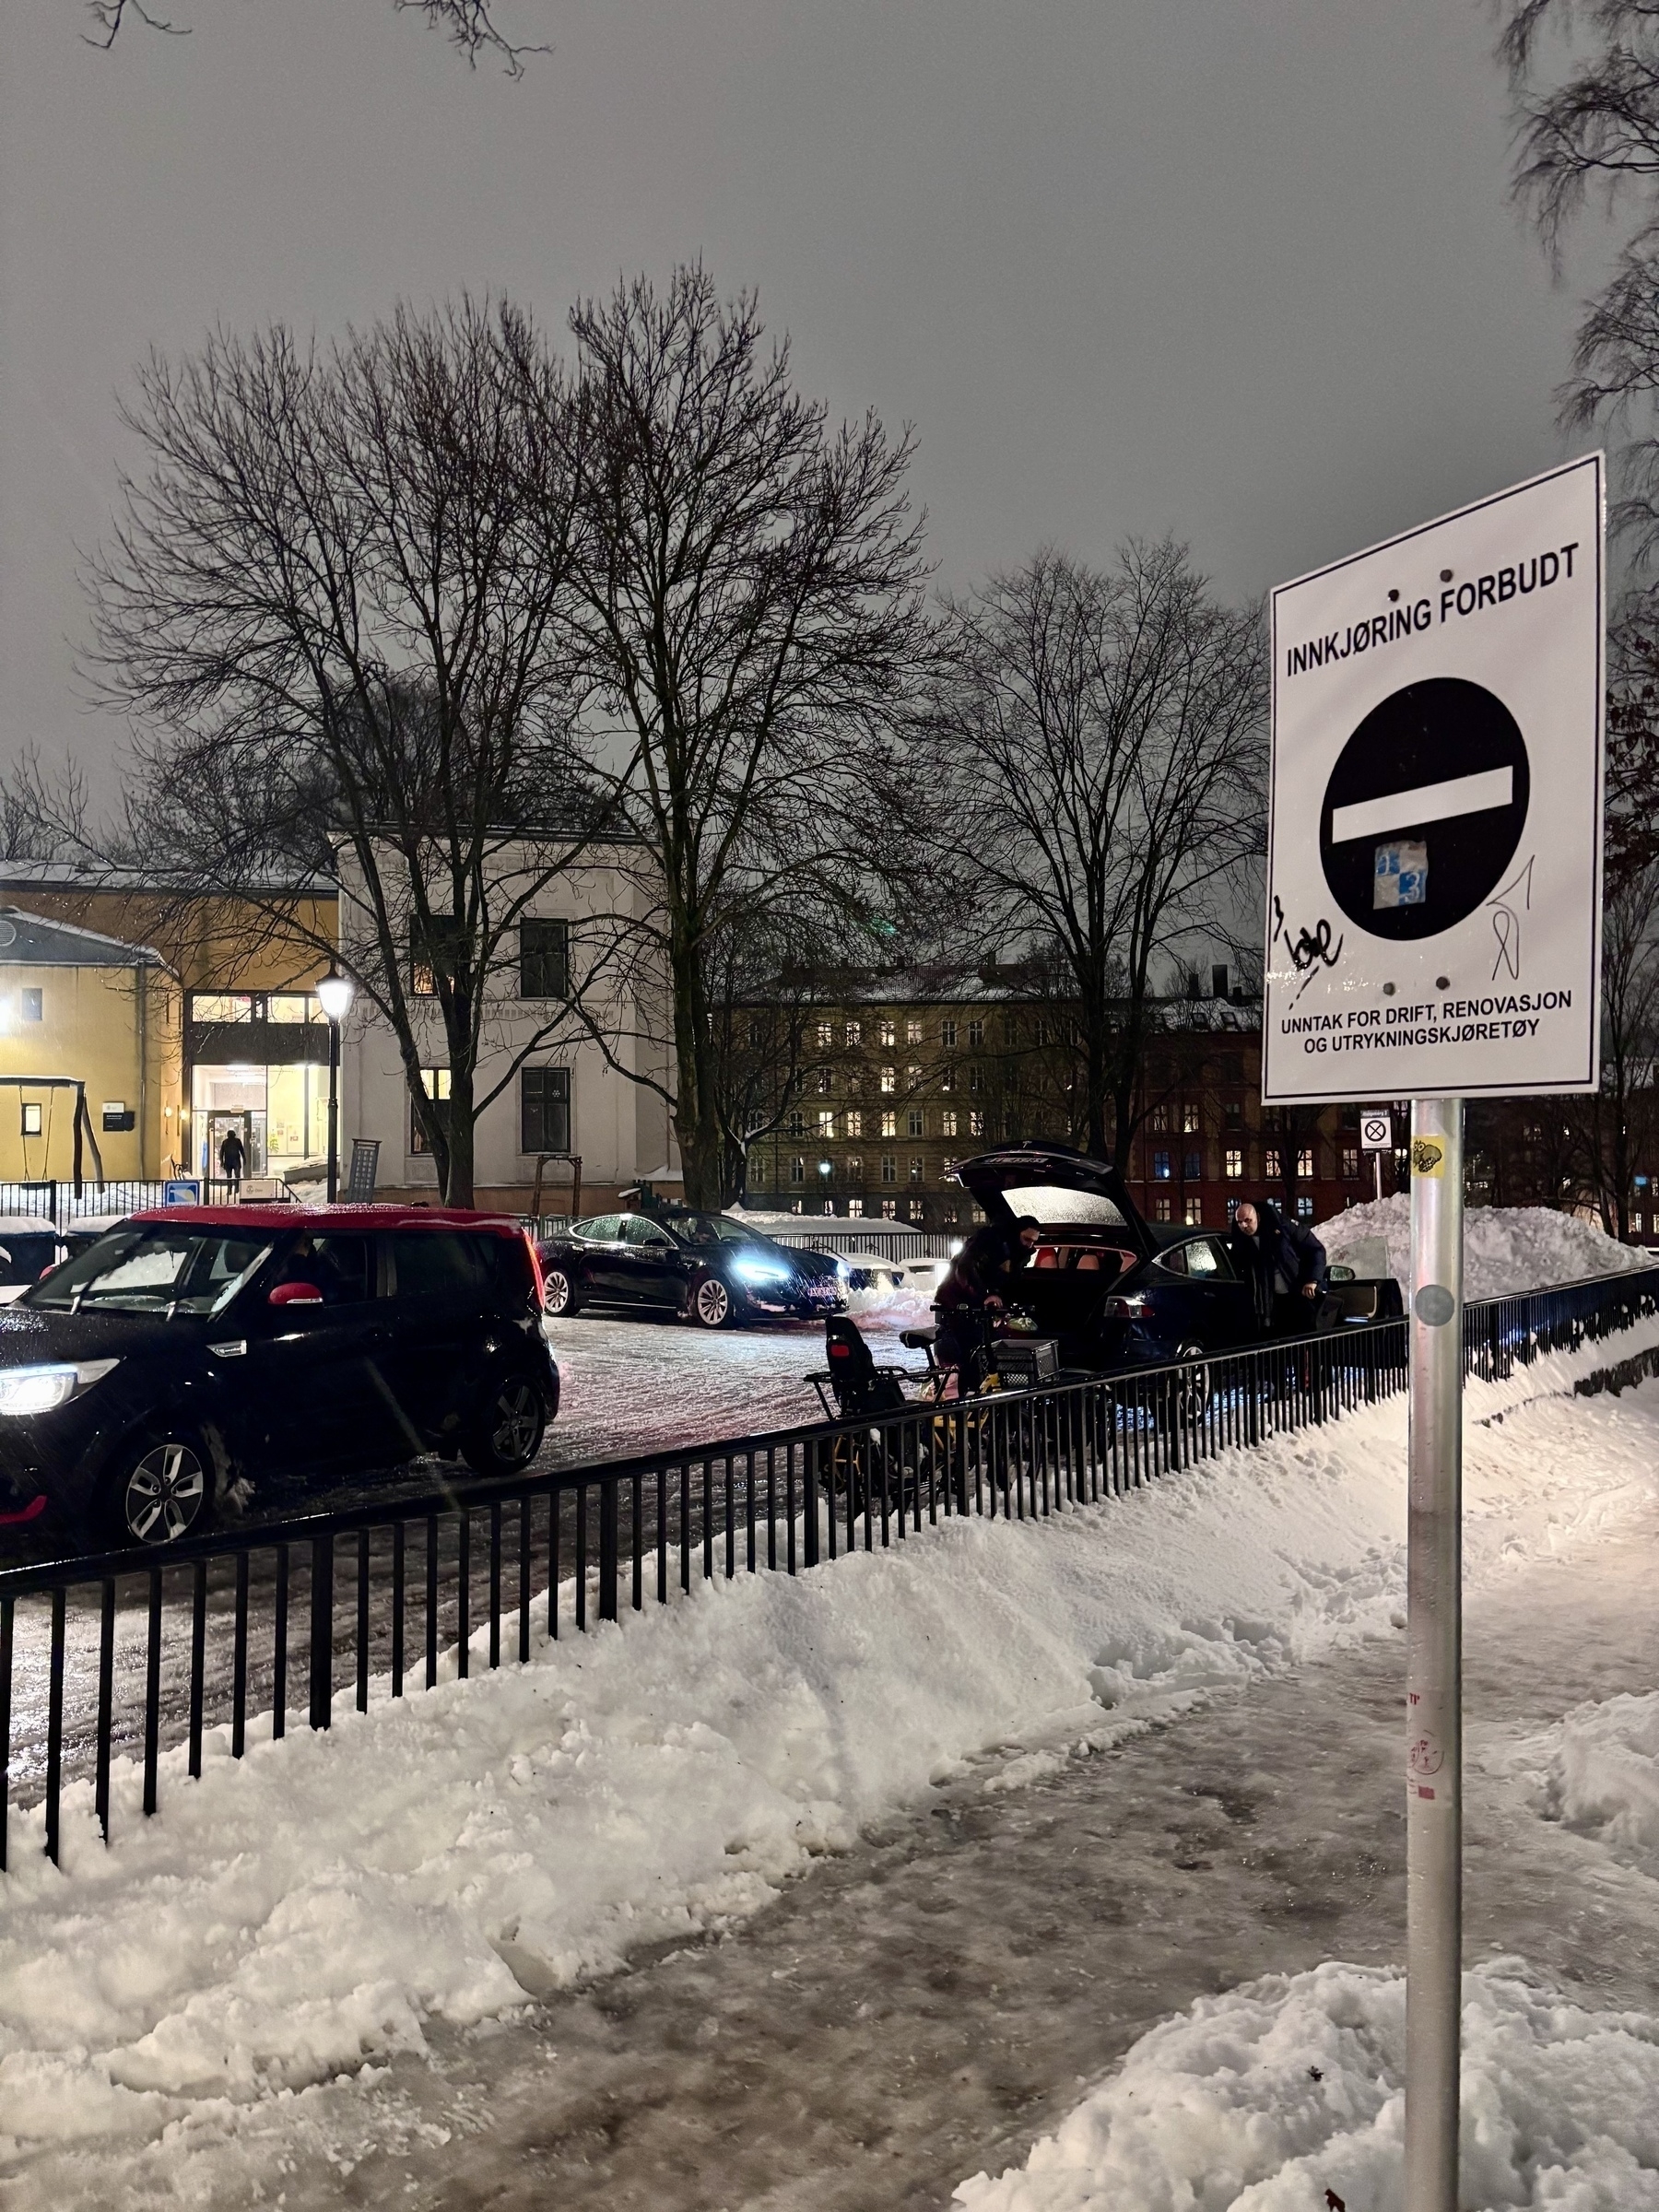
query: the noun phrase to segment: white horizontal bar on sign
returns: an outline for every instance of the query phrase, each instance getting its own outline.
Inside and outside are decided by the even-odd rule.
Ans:
[[[1385,834],[1391,830],[1507,806],[1512,801],[1513,770],[1509,766],[1383,795],[1333,810],[1331,837],[1334,843]]]

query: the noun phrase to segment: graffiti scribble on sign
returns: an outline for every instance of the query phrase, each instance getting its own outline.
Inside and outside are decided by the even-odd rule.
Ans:
[[[1293,936],[1278,896],[1273,895],[1274,930],[1269,943],[1281,942],[1294,969],[1302,976],[1302,990],[1321,965],[1329,968],[1338,964],[1345,939],[1339,936],[1333,947],[1331,923],[1323,916],[1312,929],[1304,926]]]

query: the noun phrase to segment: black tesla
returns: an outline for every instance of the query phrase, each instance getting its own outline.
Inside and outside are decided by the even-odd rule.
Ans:
[[[764,1315],[818,1318],[845,1310],[838,1276],[826,1270],[822,1255],[796,1252],[722,1214],[678,1209],[662,1215],[610,1214],[586,1218],[538,1245],[548,1312],[570,1315],[589,1308],[666,1312],[711,1329]]]

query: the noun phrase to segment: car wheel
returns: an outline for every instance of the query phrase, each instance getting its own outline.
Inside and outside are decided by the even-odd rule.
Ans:
[[[212,1515],[213,1475],[205,1450],[193,1435],[176,1433],[128,1446],[105,1493],[103,1534],[116,1546],[162,1547],[206,1530]]]
[[[692,1297],[690,1310],[692,1318],[702,1327],[715,1329],[724,1326],[733,1317],[734,1302],[727,1286],[716,1277],[710,1276],[699,1284]]]
[[[547,1419],[543,1397],[530,1379],[521,1373],[509,1375],[494,1384],[463,1444],[464,1457],[476,1471],[486,1476],[505,1476],[521,1472],[534,1462],[541,1447]]]
[[[557,1316],[572,1316],[580,1312],[581,1303],[573,1277],[562,1267],[548,1267],[544,1274],[544,1302],[546,1312]]]

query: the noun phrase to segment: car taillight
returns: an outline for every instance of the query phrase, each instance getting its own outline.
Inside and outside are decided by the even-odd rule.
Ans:
[[[529,1253],[538,1308],[546,1310],[546,1285],[538,1251],[534,1238],[524,1231],[524,1241]]]
[[[1114,1294],[1105,1299],[1103,1310],[1105,1315],[1113,1318],[1135,1319],[1142,1317],[1149,1311],[1150,1301],[1145,1294]]]

